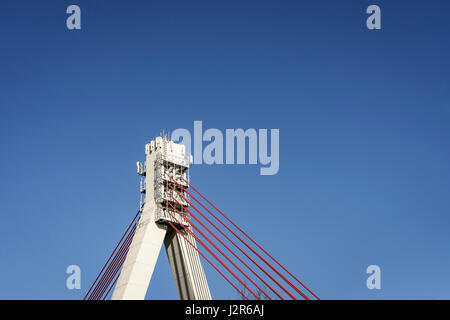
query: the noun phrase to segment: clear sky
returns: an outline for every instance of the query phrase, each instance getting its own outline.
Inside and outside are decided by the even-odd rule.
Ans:
[[[137,210],[139,197],[135,162],[144,159],[144,145],[164,130],[193,129],[193,120],[202,120],[204,128],[280,128],[280,172],[274,176],[259,176],[259,166],[194,165],[191,171],[193,183],[323,299],[450,299],[450,166],[450,26],[448,1],[150,1],[146,0],[118,1],[35,1],[7,0],[0,3],[0,282],[0,299],[81,299]],[[177,295],[165,254],[162,250],[147,299],[177,299]],[[204,265],[214,299],[236,298],[235,292],[212,269]],[[377,3],[382,9],[382,30],[370,31],[365,27],[366,7]],[[66,27],[66,7],[77,3],[82,9],[82,31],[69,31]],[[82,290],[66,290],[66,267],[73,264],[82,267]],[[382,290],[366,289],[366,267],[373,264],[381,266]]]

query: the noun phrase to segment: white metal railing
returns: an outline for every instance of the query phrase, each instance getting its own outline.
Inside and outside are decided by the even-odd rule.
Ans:
[[[146,191],[146,185],[145,178],[141,178],[140,181],[140,193],[145,193]]]
[[[159,154],[157,158],[157,161],[164,161],[171,162],[177,165],[183,166],[187,168],[189,168],[189,162],[185,159],[180,158],[165,154]]]

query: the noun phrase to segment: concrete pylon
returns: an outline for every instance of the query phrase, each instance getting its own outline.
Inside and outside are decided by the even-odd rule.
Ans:
[[[188,180],[187,171],[190,165],[186,160],[184,145],[178,144],[163,137],[158,137],[146,145],[146,158],[145,165],[138,163],[138,172],[141,176],[141,192],[145,197],[141,216],[112,296],[112,300],[143,300],[145,296],[163,243],[164,243],[179,297],[183,300],[211,300],[211,295],[198,252],[180,235],[168,224],[169,220],[196,247],[196,241],[189,233],[185,232],[181,224],[188,228],[191,228],[188,222],[167,204],[169,203],[182,213],[188,215],[184,208],[165,193],[170,194],[186,207],[188,203],[174,192],[169,186],[176,188],[179,193],[187,197],[184,192],[166,175],[168,174],[185,188],[189,187],[183,179]],[[179,222],[172,218],[171,214],[176,217]]]

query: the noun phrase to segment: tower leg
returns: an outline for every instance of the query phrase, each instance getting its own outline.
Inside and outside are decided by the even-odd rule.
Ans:
[[[149,211],[144,210],[140,220],[118,280],[112,296],[112,300],[144,300],[159,253],[167,231],[166,227],[156,223]]]
[[[169,261],[179,296],[181,300],[210,300],[211,298],[209,289],[198,252],[180,235],[174,230],[168,230],[164,242]],[[183,230],[180,230],[189,240],[192,244],[196,246],[196,243],[194,238]]]

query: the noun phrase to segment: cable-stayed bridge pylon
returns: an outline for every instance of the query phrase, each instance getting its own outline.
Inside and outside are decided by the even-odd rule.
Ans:
[[[112,300],[140,300],[145,298],[159,254],[163,244],[165,248],[179,297],[184,300],[210,300],[211,296],[200,256],[235,290],[241,299],[320,299],[314,293],[226,215],[192,185],[188,172],[190,162],[187,158],[184,145],[175,143],[162,135],[147,144],[145,150],[146,158],[144,163],[137,162],[138,173],[141,177],[140,187],[141,197],[140,208],[84,298],[88,300],[96,300],[105,299],[111,295]]]

